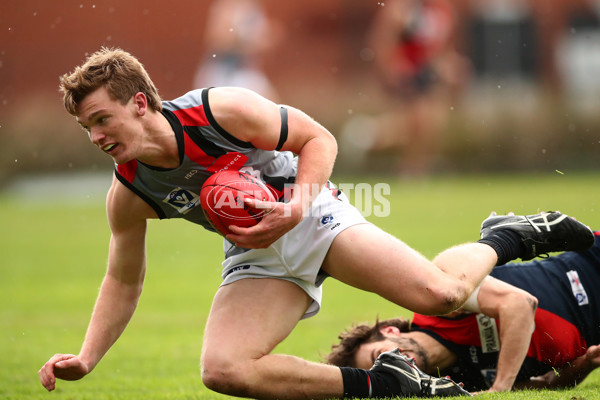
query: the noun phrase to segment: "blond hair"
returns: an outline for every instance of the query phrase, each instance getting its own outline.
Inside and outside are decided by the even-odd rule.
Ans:
[[[77,109],[82,100],[88,95],[101,87],[105,87],[111,98],[125,104],[138,92],[144,93],[148,100],[149,107],[156,111],[162,111],[162,103],[157,89],[141,63],[131,54],[119,48],[103,48],[89,56],[81,66],[77,66],[72,72],[61,76],[59,88],[63,95],[64,106],[70,114],[77,115]]]

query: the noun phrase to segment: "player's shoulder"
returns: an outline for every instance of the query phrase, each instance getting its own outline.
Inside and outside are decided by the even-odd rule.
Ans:
[[[204,100],[206,97],[206,93],[208,89],[203,88],[199,89],[196,89],[189,91],[178,97],[172,100],[166,100],[162,101],[163,109],[170,111],[176,111],[182,109],[187,109],[196,107],[202,105]]]
[[[212,87],[206,89],[210,99],[229,101],[243,99],[262,98],[259,94],[252,90],[243,87],[229,86],[223,86],[221,87]]]
[[[253,111],[261,112],[262,107],[273,107],[274,103],[255,92],[249,89],[238,87],[214,87],[207,91],[206,101],[210,103],[210,108],[214,114],[237,114],[241,113],[246,114]]]
[[[107,214],[111,228],[123,225],[139,222],[144,222],[148,219],[158,218],[155,212],[147,203],[115,177],[114,178],[107,194],[106,204]]]

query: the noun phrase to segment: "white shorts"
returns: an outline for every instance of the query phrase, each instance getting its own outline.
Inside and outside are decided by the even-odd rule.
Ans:
[[[324,259],[335,237],[346,228],[357,224],[368,223],[355,207],[350,204],[346,196],[335,189],[324,188],[313,202],[310,212],[298,225],[266,249],[253,249],[245,251],[235,247],[228,241],[224,239],[224,249],[227,258],[223,261],[222,286],[229,284],[241,279],[256,278],[273,278],[282,279],[295,283],[305,291],[313,300],[303,317],[307,318],[315,315],[319,311],[322,297],[322,284],[327,275],[321,268]]]

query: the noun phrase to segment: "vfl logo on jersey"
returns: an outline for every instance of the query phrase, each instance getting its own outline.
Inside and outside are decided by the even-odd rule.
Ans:
[[[482,352],[485,353],[498,352],[500,348],[499,336],[497,326],[495,320],[483,314],[478,314],[476,317],[478,325],[482,348]]]
[[[176,188],[171,191],[163,201],[173,207],[181,214],[185,214],[200,203],[200,197],[194,193],[190,191],[180,188]]]
[[[581,306],[589,304],[589,300],[586,292],[582,284],[576,271],[571,270],[566,273],[571,285],[571,288],[574,296],[577,301],[578,305]]]

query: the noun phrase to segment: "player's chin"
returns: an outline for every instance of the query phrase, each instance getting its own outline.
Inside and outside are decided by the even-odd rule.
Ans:
[[[114,156],[110,155],[113,160],[117,165],[121,165],[125,164],[133,159],[134,158],[128,157],[122,157]]]
[[[117,165],[120,165],[125,164],[130,161],[136,158],[130,154],[125,153],[125,152],[120,149],[115,149],[114,151],[110,153],[105,153],[110,156]]]

